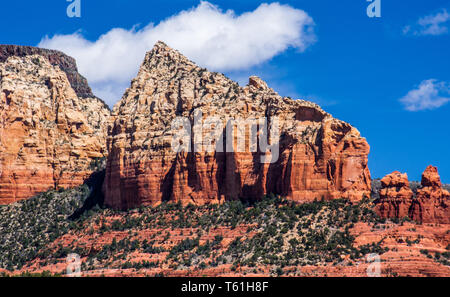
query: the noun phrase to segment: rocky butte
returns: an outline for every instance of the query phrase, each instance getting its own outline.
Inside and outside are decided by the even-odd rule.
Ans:
[[[409,216],[409,211],[414,194],[410,187],[410,184],[406,173],[403,174],[397,171],[396,171],[384,177],[381,181],[380,197],[376,206],[376,209],[379,215],[384,218],[403,218]]]
[[[370,173],[367,165],[369,145],[356,129],[349,124],[336,119],[311,102],[281,97],[258,77],[251,77],[247,86],[241,87],[223,75],[202,69],[178,52],[159,41],[146,56],[137,76],[113,109],[108,140],[109,155],[103,188],[106,204],[114,208],[125,209],[146,205],[156,205],[164,201],[180,202],[185,205],[190,203],[199,205],[239,199],[246,200],[256,200],[269,193],[278,194],[297,202],[305,202],[323,199],[345,198],[355,201],[370,195]],[[204,118],[213,116],[220,119],[224,127],[232,119],[266,118],[269,128],[277,117],[280,129],[279,156],[275,163],[261,163],[259,158],[267,152],[246,151],[242,152],[175,152],[170,146],[175,132],[171,129],[171,122],[177,117],[187,118],[192,124],[199,111]],[[211,131],[203,129],[200,133],[207,140]],[[195,142],[195,130],[190,141]],[[248,130],[244,135],[249,142]]]
[[[28,198],[40,192],[57,187],[67,188],[82,184],[94,170],[95,161],[107,156],[106,143],[107,122],[110,114],[109,108],[99,99],[94,96],[86,81],[77,71],[75,60],[60,52],[30,47],[0,45],[0,204],[5,204]]]
[[[447,190],[443,189],[439,174],[437,168],[432,166],[429,166],[422,175],[421,188],[417,190],[416,199],[413,201],[410,212],[410,217],[415,220],[426,223],[433,223],[450,224],[450,194]]]
[[[450,193],[443,188],[437,168],[432,166],[428,166],[422,176],[421,185],[414,194],[410,188],[407,175],[395,171],[381,180],[382,186],[380,193],[380,199],[376,202],[375,209],[380,216],[384,218],[396,218],[401,219],[406,217],[419,222],[427,223],[450,224]]]

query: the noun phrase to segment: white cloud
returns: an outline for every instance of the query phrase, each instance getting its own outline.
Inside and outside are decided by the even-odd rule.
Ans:
[[[431,79],[422,81],[418,87],[408,92],[406,96],[400,99],[400,101],[404,106],[406,110],[410,111],[414,111],[429,110],[438,108],[449,102],[450,102],[450,84],[446,82],[441,82],[434,79]]]
[[[128,30],[117,28],[113,29],[101,36],[94,42],[87,40],[78,32],[68,35],[45,36],[38,46],[62,51],[76,58],[80,72],[88,79],[94,90],[105,97],[104,99],[111,105],[121,98],[124,89],[119,90],[118,86],[127,86],[136,73],[145,55],[159,39],[179,50],[189,58],[202,66],[212,70],[227,71],[246,69],[264,62],[289,48],[295,48],[301,52],[317,40],[313,31],[314,21],[305,11],[277,3],[263,4],[253,11],[237,15],[232,10],[224,11],[209,2],[202,1],[198,6],[181,12],[168,18],[156,25],[152,23],[139,30],[135,28]]]
[[[450,15],[446,9],[441,9],[438,13],[420,18],[417,23],[412,26],[406,26],[402,29],[404,34],[411,34],[420,36],[427,35],[440,35],[448,33],[448,26],[450,22]]]

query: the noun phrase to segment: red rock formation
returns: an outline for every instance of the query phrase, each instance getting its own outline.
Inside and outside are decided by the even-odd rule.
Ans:
[[[266,193],[280,194],[300,203],[320,199],[347,198],[355,201],[370,195],[370,174],[367,165],[369,146],[357,130],[350,125],[336,119],[311,102],[281,97],[257,77],[251,77],[248,86],[241,87],[221,74],[209,72],[200,68],[176,51],[160,42],[147,54],[138,74],[121,100],[114,107],[108,142],[110,154],[108,160],[104,189],[106,205],[123,209],[147,205],[154,205],[167,200],[198,204],[219,203],[225,200],[244,199],[250,200],[259,199]],[[270,127],[278,117],[280,127],[279,158],[272,164],[260,163],[261,156],[271,156],[265,152],[251,152],[248,148],[240,152],[187,152],[175,153],[170,146],[173,139],[171,124],[176,117],[185,117],[193,124],[195,114],[203,114],[203,122],[207,117],[216,116],[225,128],[231,118],[248,120],[266,117]],[[202,135],[205,140],[212,140],[210,130],[204,128],[202,132],[194,131],[192,138],[184,143],[196,143],[196,135]],[[244,135],[247,143],[250,137],[248,130]],[[218,132],[226,134],[225,129]],[[240,126],[241,132],[246,127]]]
[[[416,197],[412,204],[410,212],[410,216],[412,219],[426,223],[435,223],[450,224],[450,194],[447,190],[443,189],[437,168],[429,165],[422,176],[422,188],[418,189]]]
[[[376,206],[376,210],[379,215],[384,218],[403,218],[409,216],[409,211],[412,201],[413,195],[414,195],[410,187],[407,174],[402,174],[396,170],[382,179],[381,182],[382,188],[380,192],[380,200]]]
[[[384,218],[401,218],[408,217],[416,221],[427,223],[431,223],[450,224],[450,194],[447,190],[443,189],[437,168],[429,165],[422,176],[421,187],[417,191],[414,199],[406,174],[402,174],[395,172],[382,179],[382,188],[380,192],[380,199],[376,203],[375,209],[380,216]]]
[[[58,52],[27,47],[9,46],[0,46],[0,204],[12,203],[26,198],[55,187],[71,187],[82,184],[93,172],[93,160],[106,157],[106,123],[110,113],[104,103],[97,98],[84,97],[89,95],[90,89],[85,85],[82,77],[75,75],[76,67],[74,60]],[[80,92],[80,96],[75,92],[74,87]]]

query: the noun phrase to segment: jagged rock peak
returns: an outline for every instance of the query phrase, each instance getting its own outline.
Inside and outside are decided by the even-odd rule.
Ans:
[[[442,185],[440,177],[438,171],[437,167],[431,166],[430,164],[423,173],[421,183],[423,187],[435,187],[440,188]]]
[[[171,88],[175,85],[177,85],[185,90],[191,88],[186,85],[195,85],[194,90],[198,92],[205,89],[211,94],[211,100],[220,101],[219,105],[224,100],[240,101],[250,96],[265,105],[269,104],[282,105],[285,103],[300,108],[305,107],[311,110],[315,117],[324,118],[333,118],[330,114],[326,112],[318,105],[310,101],[280,96],[277,92],[270,88],[266,82],[259,77],[250,75],[248,85],[242,87],[236,82],[230,79],[221,73],[209,71],[205,68],[200,67],[177,50],[172,48],[162,41],[158,41],[151,50],[147,53],[136,78],[132,80],[131,88],[125,92],[124,98],[129,96],[129,91],[146,85],[157,85],[156,90],[167,88]],[[145,100],[139,100],[142,105],[151,101]],[[122,102],[118,105],[122,106],[126,102]],[[149,79],[153,83],[148,83]],[[192,107],[196,106],[195,102]]]
[[[252,86],[260,90],[265,90],[269,89],[267,83],[260,78],[256,76],[250,76],[249,81],[249,86]]]
[[[108,140],[109,154],[104,185],[105,203],[111,207],[125,209],[169,201],[198,204],[220,203],[227,200],[256,200],[268,193],[275,193],[297,202],[305,202],[321,199],[347,198],[355,202],[370,194],[370,174],[367,164],[367,157],[370,147],[357,130],[349,124],[334,118],[314,103],[282,97],[273,90],[260,78],[253,76],[249,78],[249,84],[243,87],[219,73],[211,72],[198,66],[180,53],[159,41],[146,56],[141,68],[122,98],[114,107]],[[226,135],[224,128],[232,121],[238,120],[248,121],[266,119],[269,124],[279,127],[279,137],[272,142],[279,149],[271,155],[266,152],[250,152],[248,148],[239,149],[236,153],[219,151],[214,153],[201,149],[195,153],[174,151],[172,145],[174,133],[172,126],[180,117],[194,123],[196,114],[201,114],[203,121],[213,119],[218,121],[214,129],[221,133],[212,135],[209,128],[194,131],[190,140],[183,143],[193,143],[197,137],[203,138],[204,143],[221,143],[220,135]],[[250,135],[244,131],[248,125],[240,122],[239,131],[246,144],[250,143]],[[260,163],[263,156],[269,156],[273,164]],[[258,137],[266,137],[260,133]]]
[[[178,69],[184,65],[190,68],[196,68],[201,69],[195,63],[190,60],[185,56],[178,51],[170,47],[162,41],[158,41],[154,46],[152,50],[147,53],[143,63],[143,66],[150,70],[153,68],[159,68],[163,66],[177,66]],[[170,67],[167,69],[176,70],[176,68]]]

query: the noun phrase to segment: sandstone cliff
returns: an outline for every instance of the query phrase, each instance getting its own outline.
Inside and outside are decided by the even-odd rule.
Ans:
[[[93,96],[87,83],[77,72],[75,61],[59,52],[28,47],[8,46],[0,46],[0,205],[27,198],[53,187],[69,187],[81,184],[92,172],[95,166],[95,161],[107,156],[106,145],[107,120],[110,114],[108,107],[99,99]]]
[[[421,188],[417,190],[416,199],[413,201],[410,212],[410,217],[415,220],[426,223],[433,223],[450,224],[450,194],[447,190],[443,189],[438,171],[436,167],[429,166],[422,175]]]
[[[221,74],[210,72],[199,67],[179,53],[159,41],[146,56],[138,74],[121,100],[113,109],[108,141],[110,153],[108,160],[104,189],[106,205],[123,209],[146,205],[154,205],[168,200],[177,202],[199,204],[216,203],[236,199],[257,200],[267,193],[279,194],[295,201],[304,202],[322,198],[329,199],[341,197],[357,200],[370,195],[370,174],[367,165],[369,146],[357,130],[350,125],[336,119],[311,102],[281,97],[257,77],[251,77],[248,86],[241,87]],[[271,153],[249,150],[234,152],[184,152],[176,153],[171,146],[174,134],[170,124],[177,117],[187,118],[191,124],[201,111],[203,120],[213,116],[219,118],[223,127],[233,119],[257,119],[267,117],[268,127],[273,127],[277,117],[280,129],[279,156],[274,163],[260,163],[260,157],[273,157]],[[211,140],[212,129],[194,131],[188,142],[197,145],[196,137],[200,135],[207,140]],[[248,145],[250,134],[248,128],[244,133]],[[246,129],[242,125],[236,129]]]
[[[408,217],[413,220],[425,223],[437,223],[446,224],[450,223],[450,194],[447,190],[443,189],[437,168],[429,165],[422,175],[421,185],[414,194],[410,188],[407,175],[395,172],[382,179],[382,188],[380,192],[380,198],[376,203],[375,210],[382,218],[403,218]]]

